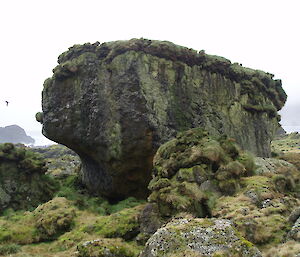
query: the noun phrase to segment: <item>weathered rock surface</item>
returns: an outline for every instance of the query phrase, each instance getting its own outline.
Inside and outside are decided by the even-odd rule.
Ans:
[[[288,238],[300,242],[300,216],[296,221],[291,230],[288,234]]]
[[[38,156],[34,153],[23,148],[18,148],[10,143],[0,144],[0,212],[6,208],[19,209],[29,209],[35,207],[41,203],[48,201],[52,197],[54,192],[56,189],[56,184],[44,175],[45,171],[45,162]]]
[[[1,127],[0,128],[0,143],[15,143],[34,144],[35,142],[35,140],[31,137],[27,135],[24,129],[17,125],[9,125],[11,126]]]
[[[168,257],[201,256],[205,257],[212,256],[222,256],[257,257],[262,256],[259,250],[237,233],[229,221],[224,219],[184,219],[174,219],[165,226],[157,230],[157,231],[148,241],[140,257]]]
[[[139,39],[98,44],[75,45],[58,58],[59,65],[54,69],[53,77],[45,81],[43,92],[43,113],[37,114],[37,120],[43,122],[43,134],[50,139],[65,145],[74,150],[81,157],[83,168],[83,180],[91,191],[115,198],[131,195],[141,197],[146,195],[145,189],[150,179],[153,155],[161,144],[175,136],[177,132],[196,127],[204,127],[215,135],[226,134],[234,138],[243,148],[261,156],[270,156],[270,141],[278,126],[277,112],[283,105],[286,99],[280,80],[273,80],[273,75],[261,71],[244,68],[221,57],[206,55],[203,51],[199,52],[170,43]]]
[[[285,170],[290,170],[294,172],[295,173],[297,173],[297,171],[296,167],[292,164],[284,160],[277,159],[273,158],[266,158],[256,157],[254,159],[256,167],[256,171],[255,171],[257,175],[261,175],[272,174],[280,173],[280,171]]]

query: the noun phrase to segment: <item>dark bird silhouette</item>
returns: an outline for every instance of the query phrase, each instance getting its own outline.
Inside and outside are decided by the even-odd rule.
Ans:
[[[4,101],[6,102],[6,106],[8,106],[9,102],[8,101]]]

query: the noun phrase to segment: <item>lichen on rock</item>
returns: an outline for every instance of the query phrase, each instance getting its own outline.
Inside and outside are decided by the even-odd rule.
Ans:
[[[260,252],[253,244],[246,240],[235,230],[230,221],[223,219],[194,219],[183,218],[179,219],[174,219],[157,231],[148,241],[140,257],[183,256],[201,256],[205,257],[222,256],[253,257],[258,257],[262,256]]]

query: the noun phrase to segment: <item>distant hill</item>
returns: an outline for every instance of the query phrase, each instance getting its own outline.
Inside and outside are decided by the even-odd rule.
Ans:
[[[0,143],[15,143],[34,144],[35,142],[35,140],[31,137],[27,135],[24,129],[17,125],[9,125],[11,126],[1,127],[0,128]]]
[[[298,103],[292,102],[294,103],[287,103],[279,113],[281,116],[281,122],[282,126],[288,133],[292,132],[296,132],[296,131],[300,132],[300,115],[299,117],[300,104]]]

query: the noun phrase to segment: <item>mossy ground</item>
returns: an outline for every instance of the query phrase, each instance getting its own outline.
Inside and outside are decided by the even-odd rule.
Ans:
[[[4,256],[27,257],[32,256],[36,257],[41,256],[45,257],[56,256],[78,256],[77,245],[84,242],[99,239],[109,238],[110,242],[117,247],[122,246],[125,252],[130,249],[128,253],[135,254],[127,256],[136,256],[142,247],[134,243],[133,239],[139,232],[138,216],[144,205],[145,201],[136,199],[131,197],[119,202],[111,203],[105,199],[100,197],[91,196],[82,185],[75,166],[70,174],[65,174],[62,176],[54,176],[54,181],[56,185],[56,191],[53,199],[27,211],[22,210],[16,211],[11,208],[5,209],[0,217],[0,255]],[[68,156],[72,155],[63,147],[59,146],[55,146],[41,153],[51,159],[61,158],[61,152]],[[65,167],[59,164],[58,168]],[[60,156],[56,156],[58,152]]]
[[[7,256],[23,257],[28,256],[78,256],[75,254],[77,245],[82,244],[87,241],[92,241],[96,239],[101,239],[110,238],[112,245],[124,243],[125,249],[130,248],[134,255],[127,256],[137,256],[136,253],[140,251],[142,247],[134,243],[133,239],[139,232],[138,216],[144,205],[128,208],[124,205],[122,210],[120,205],[116,208],[121,210],[112,214],[103,216],[89,210],[81,210],[72,202],[63,197],[53,198],[54,204],[49,202],[40,206],[35,210],[31,212],[16,212],[10,211],[4,216],[0,217],[0,255]],[[82,256],[90,256],[88,255],[79,255]]]
[[[288,221],[288,217],[293,209],[300,205],[300,200],[293,196],[288,190],[284,192],[279,191],[274,180],[270,177],[258,176],[251,176],[242,178],[240,191],[233,196],[223,196],[216,200],[216,204],[211,214],[215,217],[220,217],[232,220],[238,230],[245,238],[253,243],[262,250],[265,251],[275,246],[284,241],[287,234],[293,224]]]
[[[139,225],[138,216],[144,208],[144,202],[131,197],[120,202],[113,204],[103,198],[90,196],[81,184],[78,176],[75,171],[72,175],[57,177],[59,188],[55,194],[55,198],[41,205],[37,209],[29,211],[15,211],[11,208],[5,209],[0,218],[0,256],[25,257],[34,256],[53,257],[102,256],[103,245],[110,249],[116,256],[137,256],[144,247],[137,244],[135,239],[139,232]],[[241,154],[237,155],[234,145],[227,144],[222,147],[243,164],[248,175],[239,177],[239,187],[230,195],[200,194],[195,187],[197,181],[211,176],[211,172],[206,172],[208,167],[215,169],[207,163],[203,165],[199,164],[195,166],[182,168],[172,177],[168,178],[164,177],[152,182],[151,187],[156,190],[166,189],[164,193],[165,199],[179,205],[178,209],[187,204],[191,204],[180,192],[187,194],[190,199],[206,199],[206,206],[210,211],[209,215],[213,217],[226,218],[231,220],[241,235],[261,249],[266,256],[293,256],[299,252],[299,244],[295,241],[284,243],[285,238],[292,225],[288,220],[291,211],[300,205],[299,198],[295,197],[294,191],[298,188],[284,187],[278,187],[277,182],[289,173],[288,169],[284,169],[275,174],[255,175],[250,157]],[[226,164],[226,156],[218,154],[206,149],[204,158],[212,160],[223,160]],[[236,167],[236,163],[231,161],[229,165],[222,165],[235,174],[242,170]],[[192,256],[196,253],[184,252],[185,256]],[[175,183],[176,187],[167,188]],[[168,168],[175,164],[168,163]],[[294,170],[291,175],[297,176]],[[194,150],[194,158],[198,154]],[[297,165],[296,157],[293,162]],[[157,169],[158,173],[164,171]],[[101,246],[97,243],[101,241]],[[220,172],[219,177],[223,176]]]
[[[272,145],[271,145],[273,153],[278,154],[276,155],[281,155],[285,153],[300,153],[300,134],[297,132],[279,136],[274,140],[272,141]]]

